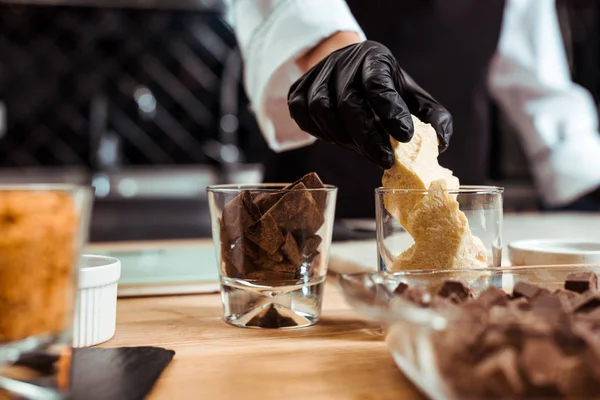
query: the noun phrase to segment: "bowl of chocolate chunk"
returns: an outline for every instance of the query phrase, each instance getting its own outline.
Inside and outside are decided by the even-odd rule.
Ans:
[[[311,173],[290,184],[234,185],[217,185],[208,188],[212,229],[221,280],[224,320],[234,326],[256,328],[296,328],[312,325],[318,321],[321,313],[321,304],[332,234],[337,188],[324,184],[316,173]]]
[[[537,266],[425,271],[403,271],[393,274],[379,272],[339,275],[338,285],[347,302],[368,318],[381,323],[387,345],[400,369],[424,392],[433,399],[502,398],[519,399],[542,398],[579,399],[600,398],[600,292],[598,288],[599,265],[577,266]]]

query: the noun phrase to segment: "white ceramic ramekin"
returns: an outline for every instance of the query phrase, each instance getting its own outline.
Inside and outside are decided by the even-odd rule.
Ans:
[[[116,258],[92,255],[83,255],[80,262],[79,281],[73,329],[73,347],[78,348],[96,345],[104,342],[112,338],[115,332],[116,324],[117,292],[117,287],[121,272],[121,262]]]

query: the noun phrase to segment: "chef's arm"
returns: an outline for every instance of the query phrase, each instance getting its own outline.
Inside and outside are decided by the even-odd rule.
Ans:
[[[228,18],[235,31],[245,64],[244,74],[246,90],[260,128],[271,149],[280,152],[312,144],[316,138],[302,131],[290,116],[287,103],[287,97],[290,86],[307,70],[331,52],[345,46],[366,39],[344,0],[228,0]]]
[[[542,199],[549,206],[564,206],[600,186],[600,138],[596,106],[589,92],[571,81],[557,17],[554,0],[507,0],[506,7],[498,50],[490,69],[489,84],[491,93],[515,125],[527,156]]]

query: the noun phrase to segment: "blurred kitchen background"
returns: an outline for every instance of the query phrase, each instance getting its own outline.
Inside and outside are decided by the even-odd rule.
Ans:
[[[91,233],[91,241],[161,239],[211,236],[205,190],[208,184],[231,182],[260,182],[262,173],[261,161],[269,151],[257,127],[242,86],[242,66],[234,35],[224,19],[220,0],[97,0],[0,1],[0,183],[23,182],[61,182],[92,183],[97,193]],[[558,1],[559,13],[574,80],[589,90],[600,102],[600,3],[596,0]],[[496,156],[489,168],[493,182],[506,187],[505,210],[536,210],[538,202],[519,143],[504,117],[490,104],[494,112],[494,149]]]

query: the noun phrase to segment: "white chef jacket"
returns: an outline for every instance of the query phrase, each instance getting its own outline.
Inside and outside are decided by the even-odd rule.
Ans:
[[[571,81],[555,8],[555,0],[507,0],[498,48],[491,65],[488,82],[491,94],[515,124],[543,201],[549,206],[565,205],[600,186],[600,138],[596,106],[590,93]],[[280,152],[312,144],[317,139],[300,130],[291,118],[287,106],[287,92],[292,83],[302,75],[295,62],[298,57],[332,34],[342,31],[356,31],[364,41],[365,36],[344,0],[228,0],[228,19],[234,28],[245,63],[245,86],[259,125],[271,149]]]

